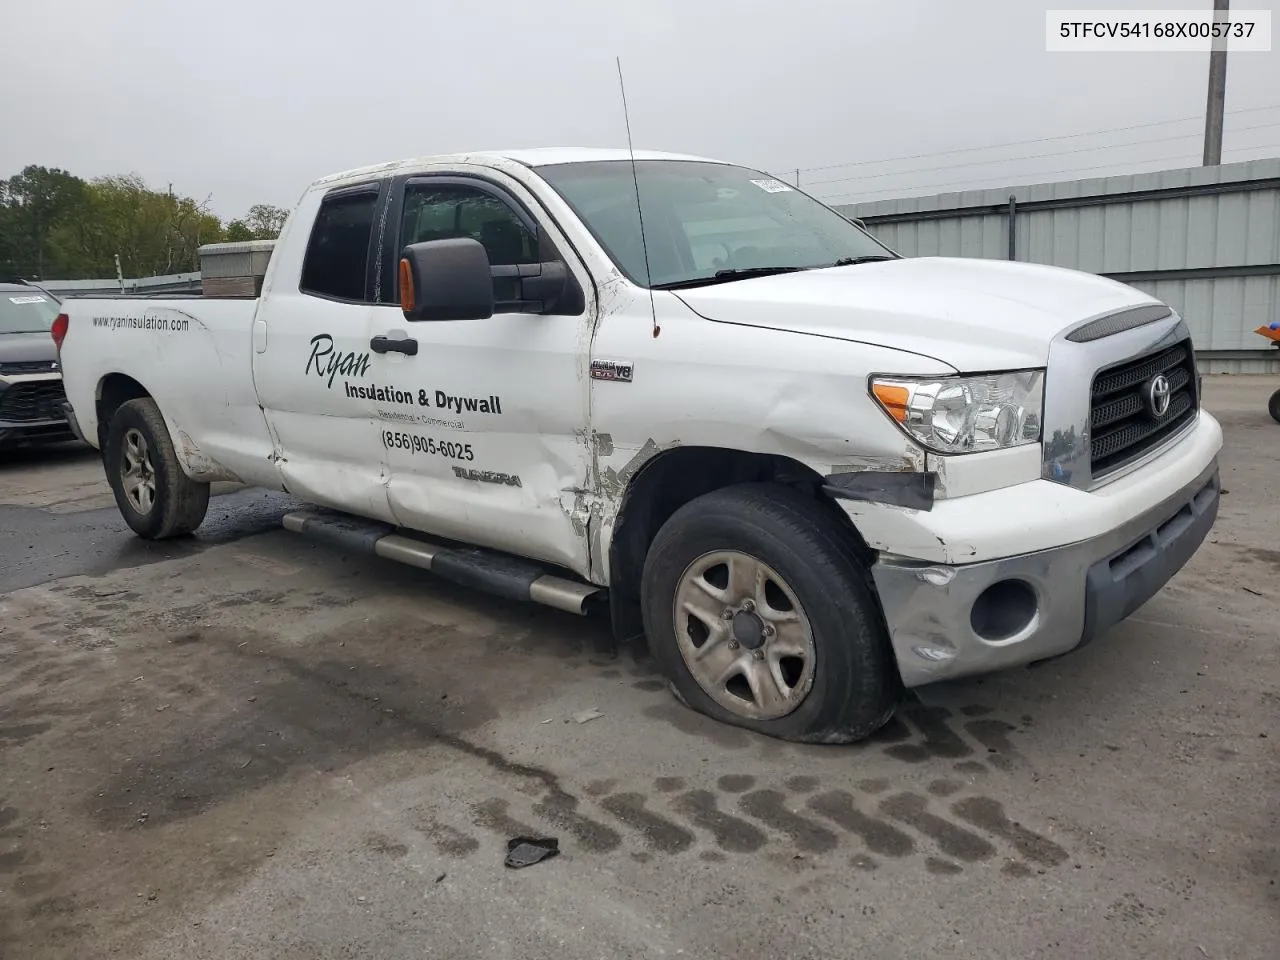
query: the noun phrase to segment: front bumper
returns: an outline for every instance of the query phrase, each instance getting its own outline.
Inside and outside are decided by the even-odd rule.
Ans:
[[[30,443],[49,443],[70,440],[76,435],[65,420],[24,421],[10,421],[0,420],[0,446],[16,445]]]
[[[70,402],[63,402],[60,407],[67,424],[75,438],[82,442],[87,442],[75,416],[74,410]]]
[[[956,564],[883,553],[872,571],[904,684],[909,687],[1007,668],[1062,655],[1092,640],[1153,597],[1198,549],[1216,520],[1220,492],[1217,444],[1204,430],[1221,437],[1215,420],[1208,418],[1196,437],[1184,440],[1146,468],[1177,485],[1146,509],[1131,510],[1129,519],[1095,534],[1084,503],[1072,519],[1089,534],[1087,539],[976,563]],[[1100,493],[1077,495],[1094,499],[1093,509],[1113,514],[1119,504],[1096,502],[1111,499]],[[1151,494],[1150,486],[1135,476],[1135,486]],[[1060,518],[1045,516],[1042,524],[1052,527]],[[972,521],[977,528],[988,518],[975,516]]]
[[[57,377],[33,377],[13,380],[0,379],[0,446],[63,441],[71,439],[75,435],[65,416],[61,380]]]

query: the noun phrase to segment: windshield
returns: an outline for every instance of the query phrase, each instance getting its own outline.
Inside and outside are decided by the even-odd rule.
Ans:
[[[736,166],[702,161],[646,160],[636,161],[634,179],[631,161],[599,161],[542,166],[536,171],[567,201],[629,280],[646,287],[645,251],[641,243],[636,187],[638,181],[652,287],[658,288],[716,282],[767,272],[823,267],[868,258],[896,258],[895,254],[834,211],[792,187],[761,172]]]
[[[48,332],[59,311],[58,304],[48,296],[32,288],[28,291],[16,290],[0,290],[0,334],[31,332]]]

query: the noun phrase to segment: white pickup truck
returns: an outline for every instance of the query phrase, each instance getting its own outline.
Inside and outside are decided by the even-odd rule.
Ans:
[[[900,258],[835,211],[768,175],[742,166],[668,154],[572,149],[458,155],[392,163],[326,177],[308,187],[275,245],[257,299],[74,299],[54,325],[73,423],[101,453],[122,514],[143,538],[187,534],[203,521],[211,481],[235,481],[285,491],[317,507],[284,517],[286,528],[417,566],[462,583],[580,613],[607,600],[614,641],[645,638],[678,697],[697,711],[780,738],[814,742],[855,741],[886,722],[905,688],[1058,656],[1095,638],[1152,597],[1198,548],[1218,513],[1220,426],[1204,409],[1188,327],[1169,307],[1126,285],[1067,269],[975,259]]]

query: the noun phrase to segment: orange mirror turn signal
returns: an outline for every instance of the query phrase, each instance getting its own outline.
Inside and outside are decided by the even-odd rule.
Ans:
[[[399,267],[400,300],[403,313],[409,313],[414,309],[415,299],[412,271],[409,260],[405,258],[400,260]]]

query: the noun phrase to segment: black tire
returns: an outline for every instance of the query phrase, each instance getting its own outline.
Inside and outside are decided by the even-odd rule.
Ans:
[[[127,401],[117,409],[109,425],[103,455],[105,470],[120,512],[132,530],[144,539],[159,540],[189,534],[202,523],[207,511],[210,493],[209,484],[192,481],[182,469],[165,423],[155,402],[148,397]],[[144,441],[155,493],[148,509],[141,509],[126,490],[127,447],[134,432]]]
[[[1268,410],[1273,419],[1280,423],[1280,390],[1278,390],[1269,397]]]
[[[792,488],[774,484],[751,484],[726,488],[701,496],[682,507],[661,527],[645,559],[641,591],[644,622],[652,653],[680,700],[692,708],[718,720],[792,742],[847,743],[865,738],[890,720],[903,694],[900,676],[869,575],[848,534],[813,501]],[[709,695],[688,668],[677,637],[676,598],[686,571],[720,551],[738,552],[769,566],[793,593],[809,623],[814,662],[809,689],[797,706],[784,716],[762,719],[728,710]]]

